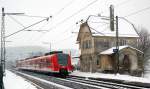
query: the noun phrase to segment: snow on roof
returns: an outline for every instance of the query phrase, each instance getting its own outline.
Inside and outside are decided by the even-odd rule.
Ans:
[[[116,36],[116,31],[111,31],[110,28],[110,24],[109,24],[110,22],[108,17],[99,17],[91,16],[88,21],[88,24],[90,28],[92,33],[95,33],[91,35],[96,36],[114,36],[112,37]],[[139,37],[139,36],[132,25],[124,19],[118,18],[118,26],[119,36],[122,37]]]
[[[111,47],[113,48],[110,48],[102,52],[99,53],[102,54],[113,54],[113,52],[114,54],[113,49],[116,49],[116,47]],[[133,47],[128,45],[123,45],[125,46],[119,46],[119,50],[121,50],[125,48],[130,48],[135,50],[141,53],[143,53],[143,52]]]

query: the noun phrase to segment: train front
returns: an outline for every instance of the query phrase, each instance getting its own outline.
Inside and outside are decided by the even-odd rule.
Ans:
[[[58,60],[59,72],[61,75],[68,75],[69,73],[73,71],[73,67],[71,63],[71,59],[70,55],[62,53],[58,53],[57,56]]]

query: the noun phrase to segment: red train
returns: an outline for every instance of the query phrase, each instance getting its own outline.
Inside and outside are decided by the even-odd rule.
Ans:
[[[16,64],[17,69],[28,70],[41,72],[52,73],[58,73],[63,75],[67,75],[71,72],[73,71],[73,67],[71,63],[71,56],[67,54],[61,53],[55,53],[53,54],[47,54],[44,56],[42,56],[34,58],[30,58],[22,60],[18,60]]]

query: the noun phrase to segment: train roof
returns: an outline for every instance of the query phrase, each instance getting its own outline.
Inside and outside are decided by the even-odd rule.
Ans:
[[[63,53],[63,51],[52,51],[44,54],[46,55],[50,55],[59,53]]]
[[[61,52],[54,53],[54,52],[51,54],[44,55],[42,56],[36,56],[29,58],[27,58],[20,60],[17,61],[24,61],[33,60],[40,59],[44,57],[48,57],[53,56],[57,54],[67,54],[65,53],[64,53],[60,51]]]

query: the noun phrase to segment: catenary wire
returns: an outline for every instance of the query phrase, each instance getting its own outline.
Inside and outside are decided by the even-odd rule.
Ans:
[[[149,7],[144,8],[137,11],[124,16],[122,17],[127,17],[132,16],[139,13],[150,9],[150,5]]]
[[[72,0],[69,2],[57,12],[53,15],[56,16],[58,15],[66,9],[64,8],[66,8],[72,4],[74,4],[72,3],[76,0]]]
[[[99,0],[95,0],[91,2],[87,5],[76,12],[70,16],[66,18],[60,22],[58,23],[54,26],[47,30],[51,31],[53,27],[54,28],[55,28],[59,25],[73,17],[78,14],[82,11],[86,9],[88,9],[86,8],[97,2]]]
[[[49,18],[47,17],[39,16],[35,16],[23,14],[18,15],[16,16],[22,16],[29,17],[32,18],[30,17],[41,18]]]
[[[97,2],[99,0],[95,0],[91,2],[87,5],[76,12],[74,13],[70,16],[59,22],[57,24],[47,30],[52,30],[62,24],[66,21],[78,14],[82,11],[86,9],[90,6]]]
[[[10,15],[6,15],[9,17],[18,24],[23,27],[25,27],[23,24],[16,19]]]

